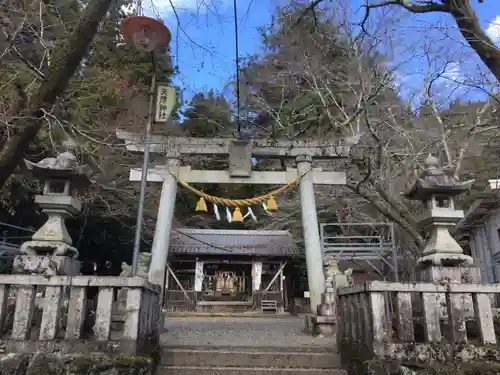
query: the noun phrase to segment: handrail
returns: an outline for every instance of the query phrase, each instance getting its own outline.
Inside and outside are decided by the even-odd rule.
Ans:
[[[381,236],[343,236],[337,235],[339,236],[323,236],[324,239],[333,238],[344,238],[361,239],[371,239],[369,238],[376,239],[380,239],[383,237]]]
[[[87,287],[111,287],[120,288],[124,287],[143,288],[156,292],[160,291],[160,286],[149,282],[148,280],[138,276],[133,277],[95,276],[85,276],[81,275],[77,276],[53,276],[49,277],[34,275],[2,275],[0,278],[0,285],[9,285],[30,286],[34,285],[45,286],[64,286]]]
[[[394,360],[405,365],[412,366],[442,364],[450,358],[471,362],[482,362],[499,356],[493,309],[493,296],[500,294],[500,284],[424,283],[399,283],[379,281],[373,281],[337,289],[337,317],[339,322],[337,334],[338,345],[342,358],[346,363],[354,358]],[[467,329],[468,323],[474,323],[474,330]]]
[[[368,292],[399,292],[408,293],[412,292],[419,293],[476,293],[479,291],[484,294],[493,294],[500,293],[500,283],[496,284],[456,284],[452,283],[448,284],[420,283],[399,283],[379,281],[374,281],[361,284],[354,285],[338,289],[338,295],[346,295],[363,293]]]

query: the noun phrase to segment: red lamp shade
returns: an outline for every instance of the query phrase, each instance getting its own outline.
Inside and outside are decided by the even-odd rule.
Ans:
[[[121,23],[120,29],[123,36],[126,41],[135,45],[138,50],[150,52],[158,48],[165,47],[171,42],[171,34],[168,28],[161,22],[152,18],[141,16],[131,16],[124,19]]]

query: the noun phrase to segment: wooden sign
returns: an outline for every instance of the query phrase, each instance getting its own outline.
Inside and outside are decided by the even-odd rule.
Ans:
[[[155,117],[155,123],[166,123],[168,120],[175,107],[176,101],[176,89],[170,86],[159,84],[157,86],[156,108]]]

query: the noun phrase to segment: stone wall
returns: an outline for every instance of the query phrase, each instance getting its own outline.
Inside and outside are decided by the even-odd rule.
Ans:
[[[0,358],[0,375],[153,375],[153,362],[150,358],[136,357],[114,357],[103,355],[50,355],[43,353],[36,353],[32,354],[7,354]]]
[[[391,361],[370,361],[366,363],[364,375],[446,375],[500,375],[500,365],[498,364],[485,362],[486,363],[469,363],[459,362],[440,366],[418,367],[411,367],[403,366]]]
[[[406,283],[371,282],[363,285],[356,285],[340,289],[338,293],[340,319],[338,327],[338,343],[343,365],[348,369],[349,375],[385,375],[393,374],[416,375],[473,375],[500,374],[499,320],[493,316],[490,295],[500,295],[500,286],[496,284],[448,283]]]

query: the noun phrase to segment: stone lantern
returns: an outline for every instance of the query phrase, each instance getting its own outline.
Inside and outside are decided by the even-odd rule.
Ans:
[[[464,253],[462,248],[449,232],[464,216],[464,212],[455,208],[454,198],[471,189],[474,180],[461,182],[449,174],[441,170],[438,165],[438,160],[430,154],[425,161],[425,168],[408,192],[404,194],[407,199],[424,202],[425,210],[418,220],[419,228],[429,235],[423,253],[418,262],[424,270],[421,275],[422,281],[439,281],[445,279],[454,279],[458,282],[465,282],[462,271],[466,268],[471,268],[474,259]]]
[[[82,167],[78,163],[75,156],[70,152],[63,152],[55,158],[46,158],[37,163],[25,160],[25,165],[30,175],[44,183],[43,194],[35,196],[35,202],[48,217],[44,225],[33,235],[31,240],[22,244],[21,253],[14,261],[13,269],[15,273],[55,275],[75,275],[80,273],[80,263],[77,259],[79,250],[72,246],[72,240],[68,233],[65,223],[65,219],[73,216],[81,211],[81,203],[72,196],[77,189],[84,188],[90,184],[90,175],[87,166]]]

